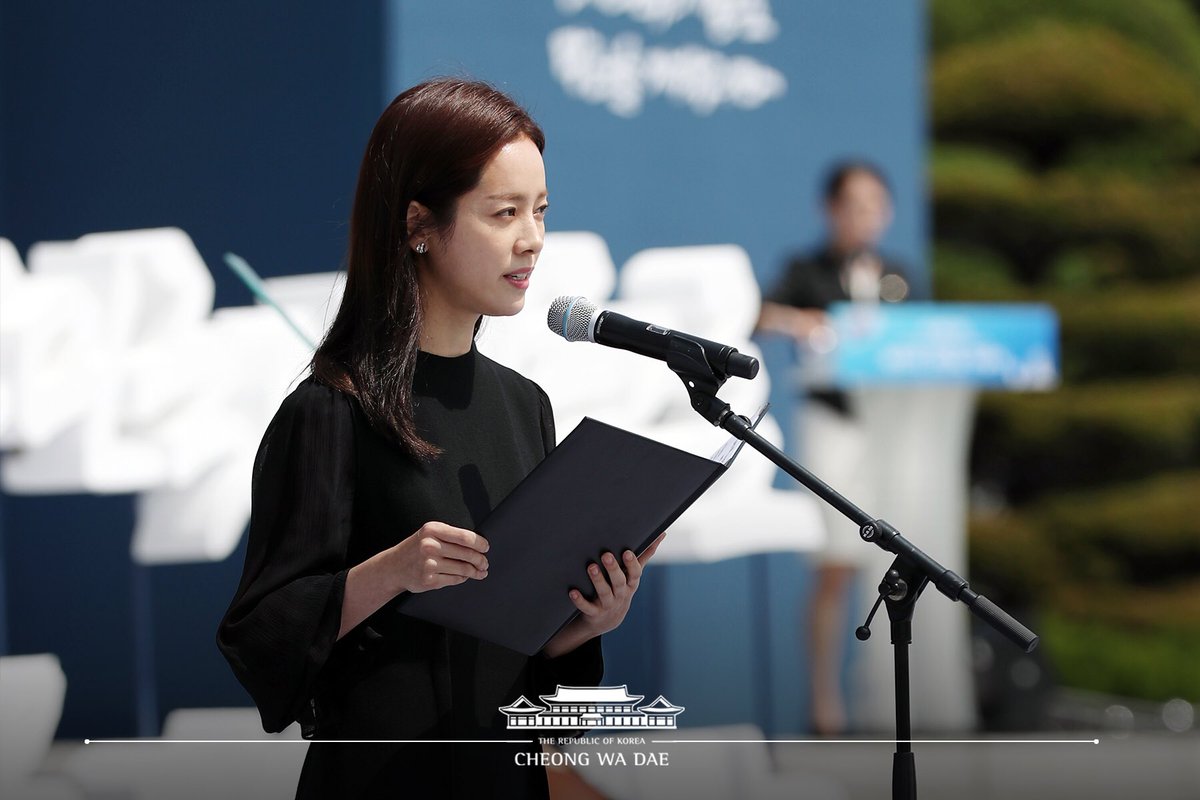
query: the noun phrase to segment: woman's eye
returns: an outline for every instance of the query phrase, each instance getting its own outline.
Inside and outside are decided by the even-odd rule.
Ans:
[[[535,209],[535,213],[540,216],[544,216],[547,212],[549,207],[548,203],[540,206]]]
[[[516,208],[511,208],[506,208],[498,212],[498,216],[516,216]]]

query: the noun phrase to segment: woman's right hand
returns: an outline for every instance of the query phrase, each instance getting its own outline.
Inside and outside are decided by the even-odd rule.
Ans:
[[[414,533],[391,548],[389,554],[390,567],[399,583],[399,591],[418,593],[463,583],[469,579],[481,580],[487,576],[488,561],[485,555],[489,547],[488,541],[477,533],[440,522],[432,521],[426,523]]]
[[[348,571],[343,597],[339,639],[396,596],[406,591],[417,593],[462,583],[469,579],[481,579],[487,576],[488,562],[485,555],[488,549],[488,542],[477,533],[432,520],[397,544],[376,554]]]

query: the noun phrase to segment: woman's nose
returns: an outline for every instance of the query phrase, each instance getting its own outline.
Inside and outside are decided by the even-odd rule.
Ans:
[[[530,217],[525,223],[522,234],[517,241],[517,251],[522,253],[529,252],[540,255],[544,242],[544,225],[540,220]]]

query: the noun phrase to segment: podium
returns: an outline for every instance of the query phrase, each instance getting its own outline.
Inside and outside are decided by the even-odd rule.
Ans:
[[[1048,306],[1029,304],[842,304],[829,308],[829,330],[817,339],[821,352],[798,347],[795,389],[836,389],[850,395],[871,454],[872,497],[847,497],[870,513],[893,524],[913,543],[967,579],[968,461],[976,397],[980,390],[1045,391],[1057,385],[1059,368],[1057,315]],[[914,616],[911,655],[912,722],[916,731],[948,732],[972,730],[976,724],[969,611],[932,592],[918,605]],[[848,685],[851,722],[856,730],[886,732],[894,726],[893,656],[885,623],[878,623],[870,641],[850,644],[854,668]],[[851,611],[863,617],[877,595],[877,585],[893,556],[866,543],[859,543],[876,551],[860,578]],[[829,535],[855,535],[848,526]]]

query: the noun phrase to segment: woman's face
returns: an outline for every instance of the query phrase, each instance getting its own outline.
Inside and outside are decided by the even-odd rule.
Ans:
[[[530,139],[523,137],[504,145],[485,167],[478,185],[457,200],[454,226],[448,239],[432,235],[426,241],[429,251],[417,260],[427,322],[473,326],[479,315],[504,316],[516,314],[524,307],[525,293],[544,240],[544,217],[547,207],[547,189],[542,155]]]
[[[827,210],[833,241],[844,252],[873,248],[881,238],[892,218],[891,203],[887,188],[869,172],[857,169],[847,176],[838,195],[828,204]]]

